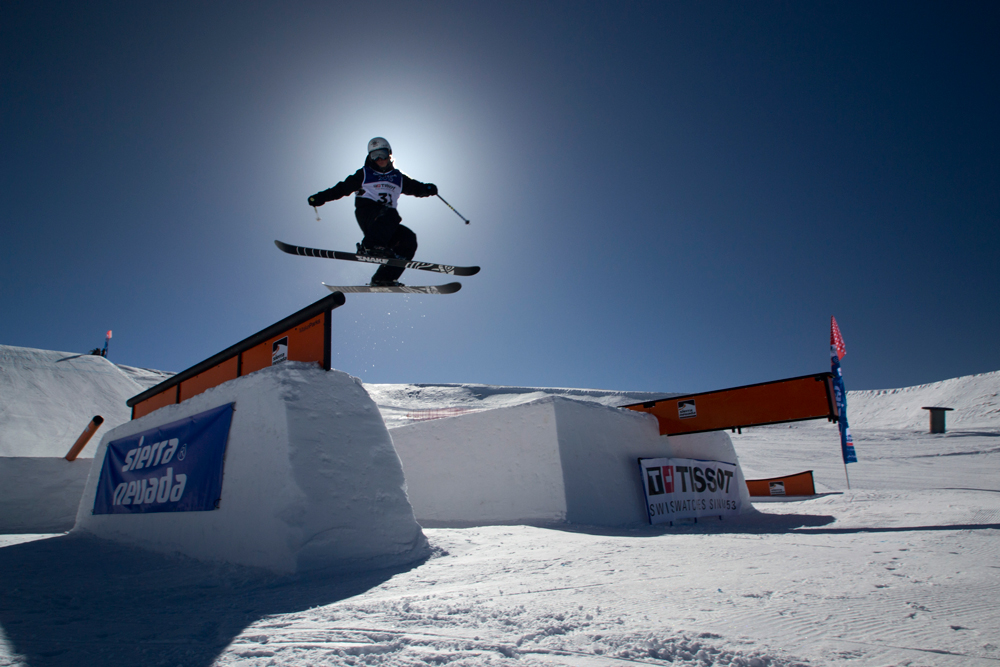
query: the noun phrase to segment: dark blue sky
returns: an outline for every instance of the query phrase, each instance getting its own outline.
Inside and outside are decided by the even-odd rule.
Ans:
[[[417,259],[483,266],[453,297],[352,296],[334,315],[334,365],[369,382],[455,382],[693,392],[827,370],[829,317],[836,315],[848,346],[843,370],[849,389],[889,388],[1000,369],[997,253],[1000,248],[1000,11],[995,3],[591,3],[587,2],[293,3],[234,2],[106,3],[5,2],[0,10],[0,195],[0,343],[74,352],[102,345],[104,331],[113,328],[112,361],[180,371],[327,294],[319,283],[364,283],[372,271],[365,266],[282,255],[272,240],[350,250],[360,238],[350,198],[325,205],[318,223],[304,198],[345,178],[362,164],[367,140],[378,134],[392,142],[398,167],[419,180],[435,182],[446,199],[473,222],[467,227],[437,199],[403,198],[399,211],[421,240]],[[408,271],[404,283],[436,282],[435,274]]]

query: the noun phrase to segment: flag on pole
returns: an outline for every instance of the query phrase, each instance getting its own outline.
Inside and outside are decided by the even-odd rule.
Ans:
[[[846,348],[838,326],[834,317],[831,317],[831,341],[830,345],[834,392],[839,414],[838,422],[841,438],[842,454],[845,465],[852,462],[857,462],[853,441],[847,417],[846,392],[841,371],[840,360],[846,353]]]
[[[838,325],[834,317],[831,317],[831,338],[830,343],[832,348],[835,349],[838,359],[842,359],[846,354],[846,347]]]
[[[108,330],[103,350],[101,356],[107,357],[108,351],[109,342],[112,337],[112,330]]]

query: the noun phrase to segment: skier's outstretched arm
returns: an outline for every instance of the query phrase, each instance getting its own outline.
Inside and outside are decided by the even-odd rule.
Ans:
[[[363,183],[364,176],[363,169],[359,169],[358,171],[345,179],[331,188],[320,192],[313,195],[308,198],[308,205],[316,207],[320,206],[325,203],[339,199],[349,195],[360,189]]]
[[[438,191],[437,186],[432,183],[423,183],[411,178],[403,173],[403,179],[402,194],[420,197],[426,197],[435,196]]]

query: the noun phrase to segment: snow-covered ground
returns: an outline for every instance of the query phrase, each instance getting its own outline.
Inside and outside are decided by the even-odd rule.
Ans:
[[[499,526],[424,530],[434,555],[415,566],[346,577],[318,574],[285,577],[239,567],[164,556],[75,535],[0,535],[0,665],[523,665],[861,665],[996,665],[1000,659],[1000,399],[1000,372],[899,390],[848,394],[859,463],[849,465],[851,489],[847,491],[836,426],[817,422],[757,428],[731,435],[747,477],[767,477],[814,469],[820,496],[757,502],[759,513],[672,527],[609,528]],[[389,426],[522,401],[539,390],[460,385],[369,385]],[[948,434],[929,435],[924,405],[950,406]],[[644,395],[562,389],[611,405],[642,400]]]
[[[0,457],[61,457],[65,455],[94,415],[101,415],[105,421],[99,432],[104,432],[131,419],[131,411],[124,402],[173,374],[115,364],[101,356],[0,345]],[[84,458],[93,457],[98,438],[90,442],[80,455]]]
[[[587,389],[515,387],[469,384],[367,384],[366,389],[378,405],[383,417],[389,429],[424,420],[494,409],[513,407],[551,396],[560,396],[614,407],[665,398],[678,394],[669,393],[633,392]]]

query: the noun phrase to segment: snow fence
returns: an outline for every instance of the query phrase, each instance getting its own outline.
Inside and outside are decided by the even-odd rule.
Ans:
[[[405,495],[403,471],[379,411],[357,379],[338,371],[324,371],[312,364],[288,362],[222,384],[176,405],[167,406],[106,433],[96,453],[73,530],[166,553],[178,552],[192,557],[262,567],[285,574],[326,568],[347,571],[389,567],[413,562],[427,556],[430,549]],[[217,510],[126,514],[92,514],[107,444],[230,403],[235,404],[225,457],[221,499]]]
[[[418,522],[427,527],[515,524],[544,525],[558,523],[616,527],[648,524],[637,458],[677,457],[725,461],[737,464],[741,504],[745,511],[753,511],[732,442],[725,431],[661,438],[655,416],[562,397],[548,397],[529,403],[401,426],[390,431],[406,475],[408,495]]]

